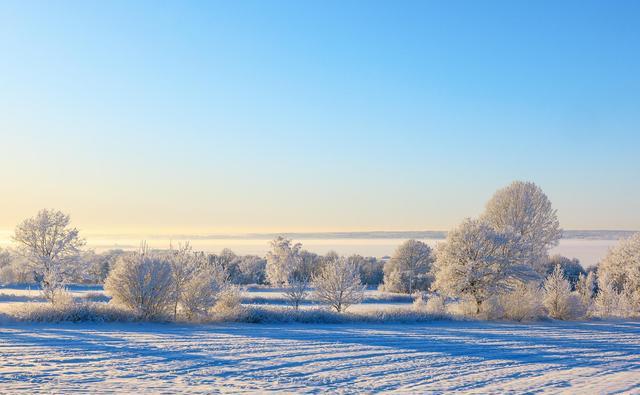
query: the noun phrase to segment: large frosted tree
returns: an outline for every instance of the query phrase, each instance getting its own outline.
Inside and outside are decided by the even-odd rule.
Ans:
[[[408,240],[397,248],[393,256],[384,266],[384,286],[386,291],[397,292],[405,292],[411,294],[415,290],[427,290],[432,282],[432,278],[430,274],[431,267],[434,259],[432,250],[426,243],[415,240]]]
[[[58,290],[63,287],[71,274],[80,252],[80,248],[86,243],[80,238],[78,229],[70,226],[70,216],[56,210],[43,209],[38,212],[36,216],[25,220],[16,227],[13,239],[18,245],[18,250],[26,259],[34,273],[36,279],[41,285],[45,296],[49,301],[54,302]]]
[[[518,255],[513,257],[519,263],[531,265],[541,274],[544,270],[543,266],[547,259],[549,249],[556,246],[562,234],[556,212],[547,196],[536,184],[529,182],[515,181],[508,186],[497,191],[486,205],[482,219],[499,232],[513,232],[518,238]]]
[[[432,289],[453,297],[470,298],[475,302],[476,313],[480,313],[483,302],[490,297],[510,288],[517,281],[524,281],[531,278],[533,272],[529,266],[520,264],[514,261],[513,257],[520,254],[516,235],[511,232],[500,232],[486,222],[479,220],[467,219],[459,226],[448,233],[446,241],[439,246],[434,267],[435,279]]]

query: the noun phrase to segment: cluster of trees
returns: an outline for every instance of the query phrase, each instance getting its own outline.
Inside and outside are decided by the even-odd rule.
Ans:
[[[292,306],[297,309],[310,295],[340,312],[362,299],[364,286],[381,284],[382,290],[412,294],[426,290],[436,295],[430,305],[441,309],[446,298],[465,304],[468,313],[516,319],[532,318],[544,314],[557,318],[573,318],[587,315],[614,316],[640,315],[640,234],[620,242],[595,269],[586,271],[576,259],[549,255],[549,250],[557,244],[562,234],[556,212],[544,192],[535,183],[515,182],[495,193],[478,219],[468,218],[447,234],[446,240],[434,249],[421,241],[409,240],[399,246],[390,259],[382,261],[357,255],[343,257],[334,252],[320,255],[304,250],[301,245],[281,236],[273,240],[265,258],[254,256],[239,256],[227,249],[218,254],[195,253],[188,244],[166,251],[150,251],[145,246],[136,252],[113,250],[100,254],[81,250],[85,244],[76,228],[70,226],[69,216],[55,210],[42,210],[16,227],[14,239],[18,247],[15,252],[0,249],[0,279],[24,282],[34,280],[40,283],[45,297],[55,303],[67,282],[103,282],[114,300],[147,317],[169,314],[176,318],[181,314],[190,319],[202,318],[222,299],[228,307],[240,302],[235,284],[269,284],[283,289]]]

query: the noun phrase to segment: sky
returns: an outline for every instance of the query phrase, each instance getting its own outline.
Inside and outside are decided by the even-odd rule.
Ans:
[[[0,229],[11,231],[18,222],[47,206],[69,213],[75,226],[88,233],[232,233],[284,231],[447,230],[467,217],[478,215],[493,192],[514,180],[534,181],[548,194],[565,229],[640,229],[640,2],[634,1],[482,1],[151,1],[9,1],[0,2]]]

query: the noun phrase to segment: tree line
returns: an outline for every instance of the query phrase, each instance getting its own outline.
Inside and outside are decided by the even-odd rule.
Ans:
[[[274,239],[266,256],[239,256],[226,249],[219,254],[195,253],[188,244],[164,251],[151,251],[144,245],[136,253],[114,250],[99,254],[82,250],[85,244],[77,229],[71,226],[69,216],[54,210],[43,210],[17,226],[13,238],[17,247],[15,252],[0,251],[0,278],[39,282],[46,298],[53,302],[70,280],[102,282],[115,299],[145,315],[159,313],[155,303],[162,305],[161,312],[197,316],[225,295],[227,301],[239,298],[229,291],[234,284],[266,284],[282,288],[296,310],[310,294],[339,312],[362,299],[365,285],[379,285],[381,290],[416,295],[433,309],[452,301],[464,306],[468,314],[523,319],[545,314],[555,318],[574,318],[593,315],[606,316],[630,316],[640,314],[640,234],[623,240],[592,270],[586,271],[577,260],[548,254],[562,235],[557,213],[542,190],[534,183],[517,181],[496,192],[478,218],[468,218],[447,233],[446,239],[434,248],[419,240],[409,240],[400,245],[390,259],[382,261],[357,255],[343,257],[334,252],[320,255],[304,250],[301,244],[283,237]]]

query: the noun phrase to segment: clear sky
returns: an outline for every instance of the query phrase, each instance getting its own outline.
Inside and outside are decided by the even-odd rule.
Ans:
[[[636,1],[467,1],[231,1],[227,2],[137,1],[1,1],[0,12],[0,229],[12,229],[17,222],[46,206],[71,213],[75,225],[88,232],[216,232],[449,229],[465,217],[478,215],[493,191],[515,179],[535,181],[548,193],[566,229],[640,229],[640,2]]]

